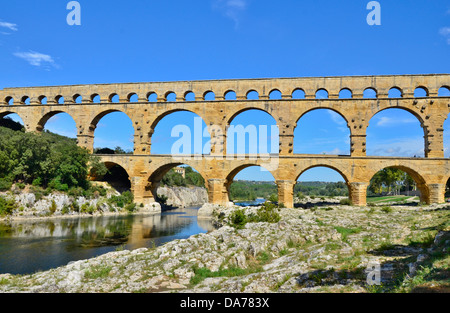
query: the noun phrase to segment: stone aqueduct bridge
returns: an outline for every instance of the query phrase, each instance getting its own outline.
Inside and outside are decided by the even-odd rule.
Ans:
[[[444,203],[445,185],[450,176],[450,160],[444,158],[443,145],[443,125],[450,111],[450,97],[437,95],[440,88],[450,88],[450,74],[433,75],[368,76],[226,80],[137,83],[17,88],[6,88],[0,91],[0,118],[15,112],[22,118],[27,131],[42,131],[47,121],[56,114],[63,112],[68,113],[76,123],[78,131],[78,145],[93,151],[94,132],[100,119],[109,113],[119,111],[125,113],[132,120],[135,131],[134,155],[102,155],[102,159],[107,165],[118,164],[128,172],[136,202],[148,205],[152,203],[158,184],[166,172],[173,167],[182,164],[189,164],[202,175],[207,183],[210,203],[228,204],[228,189],[235,175],[244,168],[256,165],[266,166],[269,160],[259,157],[229,158],[225,157],[227,127],[236,115],[246,110],[255,109],[267,112],[276,120],[280,135],[279,155],[272,155],[270,161],[277,162],[278,166],[270,169],[278,187],[279,200],[289,207],[293,206],[293,189],[297,179],[305,171],[313,167],[322,166],[337,170],[344,178],[349,188],[351,201],[357,205],[366,205],[366,191],[371,178],[378,171],[387,167],[399,168],[410,174],[416,182],[424,201],[428,203]],[[411,113],[419,120],[424,131],[424,158],[366,157],[366,130],[372,117],[377,113],[388,108],[401,108]],[[322,155],[298,155],[293,153],[294,130],[299,120],[305,113],[318,108],[329,108],[341,115],[346,121],[350,130],[351,152],[350,156]],[[202,156],[187,156],[182,160],[169,155],[151,155],[151,140],[155,127],[162,118],[176,111],[190,111],[200,116],[210,128],[211,140],[211,154]],[[401,98],[388,98],[389,90],[394,87],[401,91]],[[350,90],[352,95],[350,99],[339,99],[339,92],[344,89]],[[328,99],[316,99],[316,92],[322,88],[328,92]],[[299,88],[305,93],[304,99],[293,99],[292,93]],[[376,97],[371,99],[363,97],[364,91],[370,88],[376,92]],[[418,98],[413,96],[415,89],[420,87],[426,91],[426,96]],[[259,92],[259,100],[247,100],[247,94],[251,91]],[[281,99],[273,100],[269,94],[274,90],[281,92]],[[225,94],[233,90],[236,95],[236,100],[226,100]],[[208,92],[214,92],[215,100],[204,100]],[[192,92],[196,97],[191,101],[186,101],[186,95]],[[168,101],[167,96],[176,93],[176,99]],[[156,93],[157,99],[151,102],[148,97]],[[113,97],[119,96],[119,102],[113,102]]]

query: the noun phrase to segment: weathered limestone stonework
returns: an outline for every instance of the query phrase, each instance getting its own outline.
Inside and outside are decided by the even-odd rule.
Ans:
[[[293,205],[293,188],[297,179],[304,171],[313,167],[322,166],[334,169],[342,175],[348,184],[351,199],[355,205],[365,205],[367,187],[373,174],[386,167],[395,167],[404,170],[414,178],[422,195],[422,200],[428,203],[444,203],[445,184],[450,176],[450,160],[444,158],[443,135],[443,125],[450,111],[450,97],[438,96],[439,88],[450,88],[450,75],[446,74],[430,75],[404,75],[259,79],[166,82],[40,87],[6,88],[0,91],[0,118],[15,112],[22,118],[27,131],[42,131],[47,121],[54,115],[64,112],[72,116],[78,128],[78,145],[93,151],[94,132],[100,119],[112,112],[123,112],[132,120],[135,131],[134,155],[102,155],[103,161],[120,165],[128,172],[136,201],[144,204],[154,201],[154,194],[159,182],[168,170],[181,164],[188,164],[200,172],[207,182],[209,202],[219,204],[228,204],[228,189],[235,175],[244,168],[255,165],[267,166],[268,161],[261,158],[251,158],[231,159],[226,157],[227,127],[238,114],[250,109],[257,109],[268,113],[276,120],[280,135],[279,154],[270,157],[278,166],[274,169],[269,169],[276,180],[279,192],[279,201],[289,207]],[[366,130],[372,117],[379,112],[389,108],[400,108],[412,113],[420,122],[424,132],[424,158],[366,157]],[[211,136],[211,153],[200,157],[188,156],[181,160],[172,156],[151,155],[151,140],[155,127],[162,118],[176,111],[190,111],[202,117],[209,129]],[[300,118],[309,111],[322,108],[332,109],[345,119],[350,130],[350,156],[297,155],[293,153],[294,130]],[[390,88],[396,88],[401,91],[401,98],[388,98]],[[328,92],[328,99],[316,99],[316,92],[322,89]],[[339,93],[345,89],[349,90],[353,97],[345,99],[339,98]],[[376,92],[376,98],[364,98],[364,92],[370,88]],[[414,96],[415,88],[423,88],[427,95],[419,98]],[[247,94],[251,91],[258,92],[259,100],[247,100]],[[301,99],[293,99],[292,94],[297,90],[303,91],[305,96]],[[236,100],[225,100],[229,90],[236,93]],[[271,93],[276,90],[282,94],[281,99],[271,99]],[[188,93],[194,93],[196,101],[185,101]],[[205,95],[214,92],[215,100],[205,100]],[[175,92],[175,101],[167,101],[167,97]],[[152,94],[156,94],[156,101],[150,101]],[[112,102],[117,95],[119,102]]]

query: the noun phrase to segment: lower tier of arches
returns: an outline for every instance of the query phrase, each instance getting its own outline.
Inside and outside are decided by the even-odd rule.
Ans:
[[[318,167],[325,167],[334,170],[340,174],[348,187],[350,199],[354,205],[361,206],[366,205],[367,188],[373,176],[379,171],[385,168],[395,168],[406,172],[414,181],[421,195],[421,201],[428,204],[445,202],[445,195],[446,185],[450,175],[450,159],[438,159],[371,157],[347,157],[304,155],[290,157],[276,156],[265,158],[215,158],[211,156],[194,155],[175,157],[168,155],[149,156],[145,155],[100,155],[102,161],[109,165],[114,164],[118,165],[124,169],[128,175],[135,202],[144,205],[154,203],[157,196],[156,191],[164,175],[171,169],[184,164],[193,168],[203,177],[208,193],[209,203],[221,205],[226,205],[230,203],[229,188],[236,174],[243,169],[252,166],[259,166],[264,168],[272,174],[278,190],[278,201],[288,207],[294,207],[294,188],[299,177],[307,170]]]

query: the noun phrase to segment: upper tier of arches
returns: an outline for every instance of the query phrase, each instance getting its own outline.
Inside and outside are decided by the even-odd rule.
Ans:
[[[205,101],[240,101],[299,99],[352,99],[375,98],[417,98],[441,96],[446,97],[450,96],[450,80],[449,75],[424,75],[344,77],[306,78],[278,79],[233,80],[180,82],[125,84],[64,86],[53,87],[7,88],[0,92],[0,104],[7,105],[52,105],[86,103],[126,103],[149,102],[182,102]]]

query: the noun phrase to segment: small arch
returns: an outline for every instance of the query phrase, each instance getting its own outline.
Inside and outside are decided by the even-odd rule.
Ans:
[[[120,101],[119,95],[116,93],[112,93],[109,97],[109,101],[112,103],[119,103]]]
[[[57,104],[64,104],[64,97],[61,95],[59,95],[55,97],[55,100]]]
[[[13,105],[14,103],[14,98],[10,96],[7,96],[5,99],[5,103],[8,105]]]
[[[137,103],[139,100],[138,95],[135,93],[131,93],[127,95],[127,98],[128,102],[133,103]]]
[[[298,88],[294,90],[292,94],[292,99],[305,99],[305,97],[306,95],[304,90],[300,88]]]
[[[184,95],[184,97],[185,101],[192,102],[196,100],[195,97],[195,93],[191,91],[187,91]]]
[[[316,99],[327,99],[329,98],[328,91],[326,89],[322,88],[321,88],[317,90],[315,94]]]
[[[42,95],[38,97],[38,99],[40,103],[41,104],[46,105],[47,103],[47,97],[44,95]]]
[[[450,97],[450,87],[448,86],[442,86],[438,91],[438,96],[443,97]]]
[[[273,89],[269,94],[269,99],[274,100],[278,100],[282,99],[282,95],[281,91],[277,89]]]
[[[165,94],[165,98],[167,102],[176,102],[176,94],[174,92],[170,91]]]
[[[401,89],[398,87],[393,87],[389,90],[388,94],[388,98],[402,98],[403,96],[403,94],[402,89]]]
[[[235,100],[237,99],[236,92],[232,90],[228,90],[230,91],[225,92],[225,95],[224,93],[225,100]]]
[[[158,97],[157,93],[153,92],[149,92],[146,97],[147,97],[148,101],[151,102],[156,102],[158,101]]]
[[[81,102],[82,104],[82,96],[79,94],[75,94],[73,97],[73,99],[74,103],[80,104]]]
[[[91,97],[91,101],[94,103],[101,103],[101,98],[99,94],[92,94]]]
[[[372,99],[378,98],[377,97],[377,90],[375,88],[369,87],[370,88],[366,88],[363,92],[363,98]]]
[[[339,98],[342,99],[351,99],[353,97],[352,92],[349,88],[344,88],[340,90],[339,94]]]
[[[212,91],[206,91],[203,95],[203,99],[206,101],[214,101],[215,99],[215,93]]]
[[[21,103],[24,104],[29,105],[30,103],[30,98],[27,96],[23,96],[21,99]]]
[[[428,97],[429,95],[428,89],[425,87],[420,86],[416,88],[414,92],[414,97],[422,98],[424,97]]]
[[[259,100],[259,93],[257,91],[253,90],[249,90],[246,95],[247,100]]]

